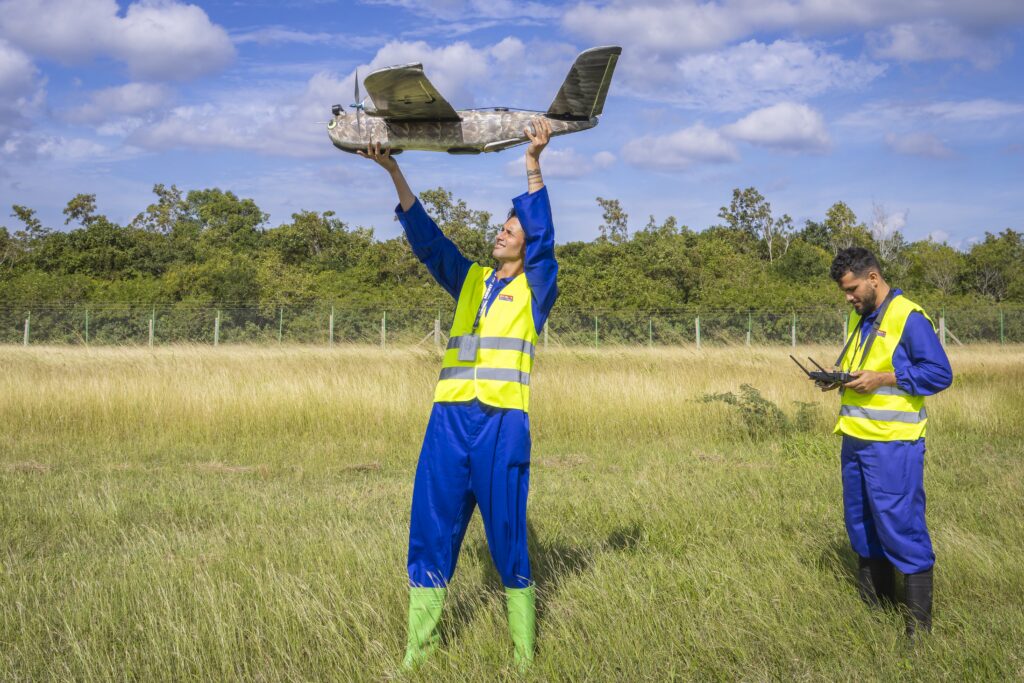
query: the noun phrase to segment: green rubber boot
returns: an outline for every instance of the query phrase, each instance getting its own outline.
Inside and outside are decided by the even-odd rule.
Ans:
[[[533,661],[535,646],[535,588],[532,584],[529,588],[517,589],[505,587],[509,628],[514,647],[514,660],[521,671],[527,669]]]
[[[410,594],[407,643],[407,648],[403,663],[404,669],[411,670],[418,668],[439,646],[440,638],[437,627],[439,623],[447,589],[436,588],[410,587]]]

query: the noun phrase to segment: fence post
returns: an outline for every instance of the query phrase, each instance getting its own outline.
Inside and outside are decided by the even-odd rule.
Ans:
[[[698,314],[695,319],[695,328],[696,347],[699,351],[701,347],[701,334],[700,319]]]
[[[943,347],[947,346],[946,345],[946,328],[944,308],[942,308],[940,315],[939,325],[940,331],[940,340]]]
[[[752,313],[748,310],[748,322],[746,338],[746,346],[749,347],[751,346],[752,332]]]
[[[594,319],[595,343],[595,347],[599,346],[599,339],[598,322],[598,318],[595,314]]]
[[[434,319],[434,341],[435,347],[439,350],[441,345],[440,338],[441,334],[440,327],[440,317]]]
[[[31,312],[29,311],[25,320],[24,327],[24,334],[23,345],[28,346],[30,342],[30,324]]]
[[[214,347],[219,345],[220,319],[220,311],[217,309],[215,318],[214,341]]]
[[[279,306],[279,322],[278,341],[281,345],[283,334],[283,306]]]
[[[849,337],[849,316],[843,318],[843,336],[841,342],[843,344],[845,344]]]
[[[796,345],[797,337],[796,332],[797,316],[795,312],[793,312],[791,331],[791,344],[795,349]]]
[[[87,346],[89,343],[89,311],[87,307],[85,310],[85,342]]]
[[[154,341],[155,319],[155,307],[151,313],[151,317],[149,323],[149,336],[148,343],[149,347],[153,347]]]
[[[329,345],[332,346],[334,345],[334,320],[335,310],[332,304],[329,320]]]
[[[544,337],[544,345],[545,351],[548,347],[548,322],[549,321],[545,320],[544,329],[543,327]]]
[[[653,318],[649,318],[649,347],[653,347]]]
[[[383,350],[386,346],[386,309],[383,313],[381,322],[380,335],[380,345]]]

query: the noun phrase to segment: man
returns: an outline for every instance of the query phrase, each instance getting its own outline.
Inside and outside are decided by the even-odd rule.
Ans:
[[[360,153],[388,170],[401,202],[395,210],[413,250],[441,286],[458,301],[416,473],[412,502],[408,562],[410,597],[407,649],[403,664],[411,670],[423,662],[439,645],[438,625],[447,587],[453,576],[460,547],[474,507],[479,506],[490,551],[505,588],[515,662],[523,669],[533,660],[535,635],[535,594],[527,546],[526,508],[531,444],[528,417],[530,375],[537,339],[557,296],[554,236],[550,207],[538,160],[550,137],[550,124],[540,117],[526,133],[531,141],[525,155],[528,192],[513,199],[513,207],[495,240],[492,253],[498,268],[484,268],[464,257],[430,219],[410,189],[396,161],[377,144]]]
[[[840,415],[834,431],[843,436],[841,457],[845,522],[851,545],[859,557],[858,585],[861,596],[871,607],[895,600],[894,567],[904,574],[908,637],[931,629],[934,553],[925,520],[923,469],[927,415],[923,399],[950,386],[953,372],[931,321],[922,308],[885,283],[876,257],[867,249],[853,247],[840,251],[832,263],[830,273],[853,308],[849,324],[850,336],[836,366],[853,374],[854,380],[842,385]],[[838,384],[822,385],[824,391],[838,388]]]

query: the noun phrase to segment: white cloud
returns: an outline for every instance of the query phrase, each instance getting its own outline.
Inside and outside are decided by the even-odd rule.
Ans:
[[[1016,0],[993,0],[985,2],[965,2],[961,0],[833,0],[723,0],[716,2],[657,0],[613,0],[607,3],[582,2],[567,10],[563,18],[564,25],[570,31],[600,43],[615,43],[650,52],[672,54],[709,50],[763,32],[787,31],[812,32],[876,28],[898,23],[943,19],[980,31],[986,29],[996,30],[1024,20],[1024,4]]]
[[[747,35],[749,28],[740,16],[734,15],[727,6],[714,3],[700,4],[693,2],[661,3],[630,2],[620,0],[605,6],[582,3],[567,11],[563,18],[564,25],[570,31],[590,38],[599,43],[641,46],[656,52],[679,53],[712,49]]]
[[[612,153],[608,151],[603,151],[596,153],[593,157],[593,161],[598,168],[607,168],[613,165],[617,161],[617,157]]]
[[[924,120],[934,122],[960,124],[990,122],[999,120],[1024,116],[1024,103],[1014,102],[989,98],[980,98],[972,100],[907,103],[884,101],[870,103],[857,110],[842,117],[838,122],[844,125],[866,127],[866,128],[905,125],[909,122]]]
[[[422,15],[450,21],[469,19],[512,19],[523,18],[535,20],[548,20],[558,18],[561,14],[561,8],[540,2],[516,2],[512,0],[363,0],[368,4],[375,4],[401,7]]]
[[[62,136],[46,136],[38,139],[35,151],[37,155],[51,158],[60,161],[94,161],[98,158],[106,157],[112,152],[107,147],[92,140],[81,138],[69,138]]]
[[[563,13],[562,4],[530,1],[496,0],[362,0],[363,3],[399,7],[417,15],[423,19],[398,34],[407,39],[421,39],[426,36],[439,36],[456,37],[491,29],[507,29],[511,26],[524,27],[542,26],[556,22]]]
[[[642,167],[651,167],[669,170],[682,170],[701,163],[719,163],[732,162],[739,159],[739,155],[734,145],[718,131],[699,123],[664,136],[645,136],[631,141],[622,149],[622,155],[629,163]]]
[[[172,99],[173,93],[166,86],[144,83],[129,83],[124,85],[99,90],[92,93],[87,103],[71,110],[68,117],[75,121],[91,123],[104,122],[121,117],[145,114],[164,106]]]
[[[509,36],[490,46],[477,48],[462,40],[435,48],[423,41],[410,42],[392,41],[383,46],[369,63],[358,68],[363,78],[376,69],[407,63],[422,63],[427,76],[442,95],[457,108],[479,106],[486,104],[546,108],[557,91],[557,85],[550,86],[542,102],[516,102],[509,99],[519,99],[513,93],[523,92],[525,87],[536,82],[550,79],[550,60],[566,54],[565,46],[545,44],[527,46],[519,38]],[[567,54],[564,58],[566,71],[572,63]]]
[[[126,147],[116,149],[87,138],[58,135],[43,135],[28,131],[17,131],[0,145],[0,161],[23,163],[43,159],[54,162],[75,165],[85,162],[92,163],[124,159],[134,155],[137,151]]]
[[[266,26],[239,31],[232,32],[232,39],[235,45],[256,44],[261,46],[291,44],[314,45],[339,45],[347,48],[366,49],[382,45],[387,39],[379,35],[370,35],[323,32],[311,32],[294,29],[284,26]]]
[[[875,239],[880,241],[891,237],[897,232],[902,231],[906,226],[908,221],[909,209],[905,209],[901,211],[890,213],[887,209],[884,204],[874,203],[872,209],[873,216],[871,220],[870,230]]]
[[[996,100],[989,98],[984,98],[966,101],[952,101],[938,102],[925,106],[922,110],[924,114],[955,122],[980,122],[1024,115],[1024,104]]]
[[[1009,43],[988,33],[979,34],[945,20],[929,20],[911,24],[899,24],[888,27],[882,31],[869,34],[868,39],[869,50],[875,57],[908,62],[963,59],[982,69],[993,68],[1009,51]]]
[[[286,82],[261,87],[218,91],[214,99],[200,103],[182,104],[133,129],[127,138],[130,143],[149,149],[182,148],[214,149],[219,148],[244,149],[268,154],[305,158],[330,156],[337,153],[329,141],[323,124],[333,103],[351,103],[355,77],[354,72],[343,78],[323,70],[298,87]],[[565,53],[565,46],[546,44],[528,46],[515,37],[509,37],[492,45],[476,48],[463,41],[435,48],[424,42],[392,41],[381,48],[369,63],[358,66],[361,79],[378,68],[421,61],[432,83],[456,107],[475,106],[478,97],[499,96],[512,90],[509,83],[530,87],[543,77],[541,72],[547,70],[544,60],[534,66],[524,57],[529,50],[531,56]],[[542,102],[490,101],[485,104],[546,107],[549,101],[546,97]],[[557,87],[551,86],[550,97],[554,95]],[[124,120],[119,125],[128,126],[130,121]],[[572,59],[565,59],[567,69]],[[112,132],[117,128],[104,127]]]
[[[36,88],[38,72],[28,55],[0,39],[0,98],[7,100],[22,97]]]
[[[336,98],[341,84],[329,73],[315,75],[301,90],[287,88],[240,90],[221,93],[216,100],[200,104],[180,105],[169,109],[163,117],[139,126],[127,136],[128,143],[149,149],[186,148],[209,149],[225,148],[247,150],[268,154],[305,158],[329,156],[333,149],[327,136],[325,126],[316,122],[325,120],[330,102]]]
[[[23,52],[0,38],[0,144],[8,147],[4,155],[10,155],[21,144],[11,139],[20,131],[28,128],[32,116],[40,110],[45,99],[44,83],[31,59]]]
[[[803,104],[785,102],[754,111],[736,122],[722,128],[722,132],[731,138],[762,146],[793,151],[825,151],[830,145],[830,140],[823,118],[819,112]]]
[[[951,150],[937,137],[929,133],[913,133],[898,135],[890,133],[886,135],[885,141],[889,148],[900,154],[938,159],[952,156]]]
[[[338,42],[344,36],[320,31],[315,33],[292,29],[282,26],[269,26],[233,34],[232,39],[236,44],[255,43],[261,45],[282,44],[293,43],[310,45],[315,44],[329,44]]]
[[[110,57],[125,63],[131,75],[137,78],[165,80],[185,80],[222,69],[234,58],[234,48],[226,32],[211,21],[200,7],[168,0],[143,0],[130,4],[122,15],[115,0],[0,0],[0,32],[5,38],[28,52],[71,63],[95,57]]]
[[[781,40],[768,44],[751,40],[721,51],[683,57],[675,63],[670,82],[664,82],[664,72],[654,74],[653,82],[644,83],[647,71],[641,64],[634,61],[631,82],[643,85],[644,92],[658,99],[665,99],[689,106],[731,111],[768,104],[788,99],[804,99],[835,89],[860,89],[885,72],[885,66],[863,61],[851,61],[827,52],[819,45]]]
[[[544,152],[542,159],[542,168],[545,178],[579,178],[610,166],[616,161],[616,157],[613,153],[606,151],[599,152],[589,157],[571,148],[550,148]],[[505,166],[506,174],[513,177],[522,176],[525,172],[522,158],[517,157],[509,161]]]

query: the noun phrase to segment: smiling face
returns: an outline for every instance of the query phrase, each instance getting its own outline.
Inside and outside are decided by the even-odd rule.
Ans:
[[[521,224],[518,218],[514,216],[506,221],[496,236],[492,253],[492,257],[501,262],[514,261],[522,259],[524,252],[525,238]]]
[[[879,273],[873,269],[862,276],[857,276],[851,271],[847,271],[838,282],[840,289],[844,292],[847,303],[851,304],[856,312],[861,316],[866,316],[873,312],[878,304],[878,288],[883,282]]]

